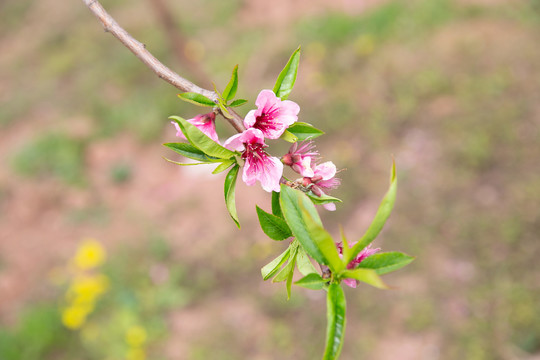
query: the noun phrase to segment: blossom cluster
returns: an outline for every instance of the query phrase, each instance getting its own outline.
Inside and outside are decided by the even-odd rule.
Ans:
[[[264,190],[279,192],[283,176],[284,164],[303,177],[298,181],[307,191],[311,191],[314,195],[320,197],[340,185],[340,180],[334,176],[337,172],[336,167],[331,161],[317,163],[319,156],[312,141],[294,142],[288,153],[280,158],[272,156],[266,151],[267,146],[266,141],[280,138],[289,127],[298,121],[299,105],[293,101],[280,99],[273,91],[264,89],[260,92],[255,102],[257,108],[248,112],[244,119],[246,130],[227,139],[222,146],[228,149],[240,153],[244,163],[242,178],[245,183],[250,186],[259,181]],[[215,127],[215,113],[197,115],[194,119],[186,120],[195,126],[211,139],[219,143]],[[185,138],[178,124],[173,121],[178,137]],[[333,211],[336,207],[334,203],[327,203],[323,205],[327,210]]]

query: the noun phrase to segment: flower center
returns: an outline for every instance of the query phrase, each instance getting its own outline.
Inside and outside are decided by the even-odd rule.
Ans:
[[[262,160],[268,156],[268,154],[263,150],[266,146],[265,144],[257,143],[259,142],[256,142],[252,143],[244,143],[245,147],[245,149],[243,153],[242,154],[242,159],[250,161],[250,162],[254,162],[254,160],[257,162]]]
[[[252,127],[262,130],[260,131],[271,130],[278,130],[281,124],[275,121],[279,114],[279,108],[274,105],[269,108],[265,108],[260,115],[256,117],[255,123]]]

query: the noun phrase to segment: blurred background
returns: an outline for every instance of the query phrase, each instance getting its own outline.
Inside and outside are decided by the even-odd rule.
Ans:
[[[347,290],[348,326],[342,359],[540,359],[540,170],[540,1],[499,0],[308,0],[200,0],[103,0],[103,5],[122,26],[172,69],[208,88],[211,80],[223,89],[235,64],[239,64],[239,97],[251,100],[238,112],[246,114],[261,89],[270,88],[293,50],[300,44],[303,50],[297,83],[290,99],[301,105],[300,119],[328,132],[316,141],[323,158],[337,163],[343,185],[331,194],[347,200],[333,213],[321,211],[325,224],[335,236],[341,223],[350,239],[361,237],[387,188],[392,154],[396,159],[399,181],[397,206],[375,245],[389,251],[401,251],[418,257],[410,266],[384,278],[395,290],[382,291],[366,286]],[[237,201],[242,230],[238,230],[228,216],[222,198],[223,174],[212,176],[207,168],[181,168],[166,162],[162,157],[179,158],[160,144],[177,140],[168,115],[192,117],[202,110],[177,100],[177,90],[158,78],[104,29],[82,1],[4,0],[0,2],[0,288],[0,360],[17,359],[320,359],[326,327],[324,294],[296,287],[287,303],[284,285],[261,281],[260,269],[288,245],[267,239],[258,226],[254,204],[270,209],[270,197],[258,186],[237,185]],[[234,133],[223,120],[217,126],[222,140]]]

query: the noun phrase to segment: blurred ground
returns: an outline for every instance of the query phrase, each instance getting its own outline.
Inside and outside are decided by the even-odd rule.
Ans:
[[[491,0],[337,1],[196,1],[167,2],[187,43],[185,57],[196,62],[222,88],[235,64],[239,64],[240,96],[253,101],[261,88],[270,88],[292,50],[301,44],[303,51],[298,81],[290,98],[301,105],[301,119],[327,131],[317,144],[322,155],[342,167],[343,186],[333,194],[348,201],[335,212],[322,214],[333,234],[341,223],[351,239],[362,235],[386,189],[392,153],[396,158],[399,180],[398,203],[376,246],[418,256],[411,266],[385,278],[398,289],[384,292],[364,286],[347,292],[349,307],[347,337],[342,359],[539,359],[540,353],[540,279],[539,275],[540,125],[540,2]],[[226,213],[221,194],[223,175],[212,176],[202,169],[178,168],[161,159],[174,156],[160,144],[176,140],[167,115],[195,116],[198,109],[177,101],[175,88],[159,80],[102,28],[82,2],[28,1],[6,0],[0,3],[0,161],[0,342],[0,359],[116,359],[124,357],[122,325],[143,324],[149,332],[147,356],[152,359],[318,359],[323,348],[325,299],[319,294],[294,288],[293,299],[286,303],[283,285],[262,282],[258,270],[286,245],[267,240],[259,229],[253,206],[268,208],[269,198],[260,188],[237,185],[237,201],[243,229],[238,231]],[[79,336],[61,327],[58,308],[63,296],[62,271],[82,239],[96,237],[109,250],[105,270],[112,286]],[[183,65],[171,52],[168,38],[147,1],[103,1],[116,20],[173,69],[184,74]],[[223,140],[233,132],[223,122],[218,129]],[[96,336],[96,329],[107,334],[105,339]]]

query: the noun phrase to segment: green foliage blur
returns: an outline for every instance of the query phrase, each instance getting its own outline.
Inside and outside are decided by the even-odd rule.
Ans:
[[[540,83],[540,6],[538,1],[423,0],[378,2],[365,10],[321,7],[325,2],[314,0],[309,9],[289,1],[277,1],[272,12],[263,1],[167,1],[186,43],[183,59],[176,56],[148,1],[129,2],[116,0],[102,3],[118,21],[162,61],[191,80],[184,61],[193,59],[219,88],[224,89],[234,65],[239,64],[238,97],[251,101],[237,110],[245,115],[261,88],[271,88],[288,55],[301,44],[302,54],[297,82],[289,98],[301,106],[300,118],[327,133],[316,140],[321,155],[339,165],[343,186],[331,194],[344,200],[335,213],[319,212],[337,239],[341,223],[352,241],[361,237],[387,187],[388,169],[394,154],[399,180],[395,209],[375,246],[416,255],[415,262],[384,280],[396,289],[384,292],[366,287],[347,289],[347,335],[341,359],[530,359],[540,355],[539,231]],[[167,117],[175,114],[187,119],[197,114],[196,108],[177,99],[177,90],[156,77],[103,29],[82,2],[26,1],[8,0],[0,3],[0,153],[4,166],[0,173],[0,286],[6,301],[0,300],[0,356],[1,360],[74,359],[312,359],[320,357],[324,345],[325,299],[294,286],[290,302],[282,285],[262,283],[259,269],[288,246],[266,240],[258,225],[252,195],[263,210],[269,211],[270,199],[247,187],[237,189],[238,212],[243,228],[237,231],[222,203],[223,177],[212,180],[178,176],[161,157],[167,154],[160,144],[177,140]],[[65,269],[82,238],[94,233],[107,249],[107,259],[100,270],[110,281],[81,328],[72,331],[61,322],[67,282],[56,281],[57,268]],[[222,121],[217,128],[222,140],[234,132]],[[171,199],[182,186],[188,190]]]

